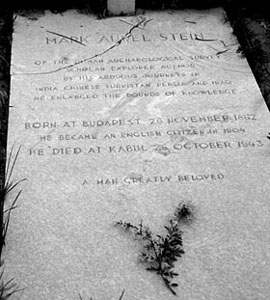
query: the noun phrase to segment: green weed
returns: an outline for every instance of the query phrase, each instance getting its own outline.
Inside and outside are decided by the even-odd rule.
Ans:
[[[175,264],[180,257],[184,254],[182,236],[183,233],[180,228],[180,224],[190,222],[194,216],[194,210],[192,206],[187,204],[181,204],[176,209],[172,217],[164,228],[165,233],[163,235],[157,234],[153,234],[151,230],[141,222],[140,222],[138,226],[133,225],[127,222],[121,221],[116,222],[115,225],[131,233],[135,239],[141,242],[143,248],[140,254],[140,261],[146,265],[146,270],[153,272],[160,276],[166,287],[170,290],[173,295],[177,295],[175,289],[178,285],[174,280],[179,274],[174,270]]]
[[[13,278],[7,281],[4,281],[3,277],[4,271],[4,267],[0,273],[0,300],[8,300],[11,296],[19,291],[18,285],[17,284]]]
[[[26,180],[25,178],[19,181],[15,182],[12,181],[11,178],[17,161],[20,150],[20,146],[15,155],[12,163],[13,146],[8,157],[7,163],[5,183],[0,189],[0,224],[1,228],[0,235],[0,261],[2,256],[2,251],[4,246],[11,215],[11,212],[16,208],[16,204],[18,199],[20,196],[22,191],[21,190],[17,193],[15,197],[7,209],[6,210],[5,205],[7,198],[8,194],[18,186],[21,182]]]
[[[20,146],[12,159],[14,146],[12,147],[7,162],[5,181],[4,185],[0,187],[0,227],[1,225],[0,234],[0,267],[2,270],[0,273],[0,300],[6,300],[10,298],[13,294],[19,291],[19,290],[14,278],[7,281],[3,280],[4,268],[4,263],[2,260],[2,255],[3,247],[5,246],[5,242],[8,229],[10,221],[11,213],[16,207],[17,201],[23,191],[19,190],[9,206],[5,208],[6,203],[8,194],[17,187],[20,183],[27,179],[23,179],[14,183],[11,179],[20,151]]]

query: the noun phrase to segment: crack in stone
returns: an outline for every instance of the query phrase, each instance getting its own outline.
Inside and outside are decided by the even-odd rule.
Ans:
[[[132,26],[135,25],[122,19],[119,19],[119,21]],[[145,28],[143,27],[138,26],[138,29],[145,30]]]
[[[185,20],[185,22],[193,24],[197,24],[197,22],[193,21]]]
[[[214,41],[218,41],[218,39],[207,39],[201,38],[196,36],[195,39],[195,40],[200,41],[210,42]]]
[[[72,41],[73,42],[75,42],[81,45],[86,46],[87,46],[87,45],[71,37],[65,36],[67,35],[64,35],[54,32],[47,30],[45,31],[47,32],[54,35],[60,36],[60,37],[68,39]]]
[[[216,55],[218,56],[222,54],[227,52],[228,50],[229,52],[229,49],[225,49],[225,50],[217,52]]]
[[[146,18],[142,18],[142,20],[137,23],[130,28],[128,32],[120,39],[111,46],[103,51],[94,55],[90,57],[79,61],[73,64],[63,67],[51,71],[41,72],[32,72],[22,73],[12,74],[13,76],[18,75],[41,75],[57,73],[57,72],[68,69],[86,62],[90,60],[94,59],[103,55],[107,53],[118,46],[125,40],[129,38],[132,34],[132,33],[136,28],[140,28],[140,27],[142,24],[144,28],[152,19],[150,19],[146,20]]]

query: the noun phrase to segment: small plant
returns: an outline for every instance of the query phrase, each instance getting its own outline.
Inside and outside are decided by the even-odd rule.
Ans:
[[[19,181],[14,183],[11,179],[20,150],[20,147],[17,151],[14,158],[12,163],[11,163],[13,151],[13,147],[12,147],[8,161],[6,170],[7,170],[6,174],[5,183],[3,187],[0,187],[0,224],[1,228],[0,235],[0,261],[1,259],[3,247],[5,245],[5,241],[8,228],[10,220],[11,213],[16,207],[16,203],[21,194],[21,190],[17,193],[14,199],[10,205],[9,208],[5,209],[5,205],[7,197],[7,195],[21,183],[21,182],[26,180],[25,178]]]
[[[2,270],[0,273],[0,300],[7,300],[14,294],[19,291],[18,287],[13,277],[12,279],[11,279],[5,282],[3,279],[4,269],[2,269]]]
[[[195,210],[192,204],[186,203],[181,203],[183,204],[179,204],[174,213],[174,216],[179,223],[187,223],[191,222],[194,218],[194,210]]]
[[[184,254],[182,238],[182,232],[180,229],[180,225],[182,222],[191,221],[194,215],[192,207],[186,204],[181,204],[176,209],[172,218],[171,218],[166,226],[164,226],[165,231],[165,235],[153,234],[150,229],[141,222],[136,226],[124,221],[118,221],[114,225],[119,226],[123,229],[132,233],[135,239],[140,241],[142,243],[143,249],[140,255],[140,261],[146,265],[146,270],[154,272],[161,277],[166,287],[170,290],[173,295],[176,295],[175,288],[179,285],[172,280],[179,274],[174,271],[175,264],[180,257]]]
[[[6,237],[10,221],[11,213],[16,207],[16,203],[21,194],[21,189],[15,196],[8,208],[5,207],[7,200],[7,195],[21,183],[24,179],[14,183],[11,179],[18,157],[20,151],[20,147],[17,151],[12,162],[13,150],[12,146],[8,160],[6,170],[5,182],[3,186],[0,186],[0,224],[1,228],[0,231],[0,268],[2,269],[0,272],[0,300],[6,300],[10,298],[13,294],[19,291],[18,286],[14,278],[6,281],[3,279],[4,269],[4,263],[2,259],[2,254],[3,248],[5,244]]]

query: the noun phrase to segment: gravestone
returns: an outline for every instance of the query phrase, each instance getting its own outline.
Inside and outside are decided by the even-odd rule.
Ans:
[[[114,15],[127,14],[134,14],[135,12],[135,0],[108,0],[107,3],[108,12]]]
[[[239,46],[221,8],[204,11],[147,12],[143,15],[102,19],[72,11],[56,14],[48,12],[38,16],[18,15],[14,25],[8,147],[12,159],[18,154],[12,177],[13,183],[26,178],[10,195],[10,203],[21,187],[22,193],[12,214],[4,253],[6,278],[15,277],[22,291],[13,296],[20,300],[123,299],[135,300],[194,299],[268,299],[270,292],[269,233],[269,180],[270,145],[267,136],[270,126],[269,113],[246,59],[237,51]],[[165,225],[179,203],[186,203],[194,207],[194,221],[183,225],[183,247],[185,254],[175,262],[175,269],[179,275],[174,281],[179,285],[174,296],[157,274],[147,271],[138,258],[142,245],[113,224],[121,220],[135,225],[141,222],[154,233],[163,233]]]

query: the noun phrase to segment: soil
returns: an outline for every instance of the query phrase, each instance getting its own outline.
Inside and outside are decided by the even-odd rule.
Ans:
[[[225,7],[228,16],[228,20],[232,25],[240,44],[239,52],[247,58],[253,72],[269,109],[270,109],[270,17],[265,16],[264,12],[267,9],[262,9],[262,6],[256,4],[256,9],[246,1],[244,6],[239,0],[237,5],[233,4],[230,0]],[[11,41],[13,17],[13,10],[0,4],[0,195],[4,194],[2,191],[5,179],[6,148],[8,124],[9,92],[10,80],[10,63]],[[140,4],[142,8],[178,8],[183,6],[184,1],[171,0],[166,2],[163,0],[156,1],[150,0],[137,0],[137,5]],[[89,5],[84,8],[91,11],[103,18],[106,14],[104,8],[104,0],[93,2],[102,4]],[[222,1],[208,0],[206,6],[210,7],[213,3],[217,4]],[[59,11],[59,7],[53,7],[53,11]],[[0,211],[0,222],[4,213]],[[171,7],[167,7],[164,3],[170,3]],[[1,205],[5,199],[0,199]],[[195,0],[194,1],[194,7],[196,7]],[[193,2],[189,0],[189,4]],[[0,205],[0,209],[4,206]],[[2,246],[0,241],[0,248]]]

